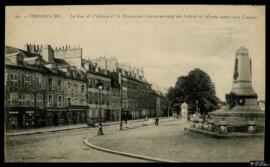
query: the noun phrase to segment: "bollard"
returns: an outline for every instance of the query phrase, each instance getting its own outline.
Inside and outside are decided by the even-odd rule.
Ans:
[[[220,121],[219,124],[219,132],[222,134],[227,134],[228,132],[227,128],[228,124],[227,121]]]
[[[249,121],[248,124],[248,132],[249,134],[253,134],[256,133],[256,122],[254,121]]]

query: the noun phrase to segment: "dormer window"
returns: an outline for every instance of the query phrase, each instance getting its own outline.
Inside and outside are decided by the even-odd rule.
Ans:
[[[21,53],[17,55],[17,64],[19,65],[23,65],[23,55]]]

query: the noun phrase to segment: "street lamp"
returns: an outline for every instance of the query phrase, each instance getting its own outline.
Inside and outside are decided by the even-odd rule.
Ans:
[[[101,82],[100,81],[97,83],[97,87],[99,91],[99,122],[98,135],[103,135],[102,125],[101,116],[101,91],[103,88],[103,86]]]
[[[198,100],[196,100],[196,111],[198,115]]]
[[[168,104],[168,118],[169,116],[169,112],[171,101],[168,99],[167,98]]]
[[[124,129],[122,127],[122,84],[120,84],[120,130]]]
[[[122,127],[122,77],[120,76],[122,76],[120,72],[118,78],[119,76],[118,80],[119,78],[118,82],[119,80],[120,92],[120,130],[124,129]]]

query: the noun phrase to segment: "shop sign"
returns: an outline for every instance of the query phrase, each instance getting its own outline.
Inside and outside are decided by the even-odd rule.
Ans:
[[[16,111],[9,111],[9,114],[18,114],[20,112]]]

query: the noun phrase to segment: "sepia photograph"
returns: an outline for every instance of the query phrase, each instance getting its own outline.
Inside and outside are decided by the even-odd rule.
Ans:
[[[233,163],[237,162],[248,163],[252,166],[265,166],[265,96],[265,22],[265,5],[47,5],[31,6],[5,6],[4,105],[4,159],[5,163],[60,162],[78,162],[89,163],[122,162],[143,163],[163,162],[182,163],[202,162],[215,163]]]

